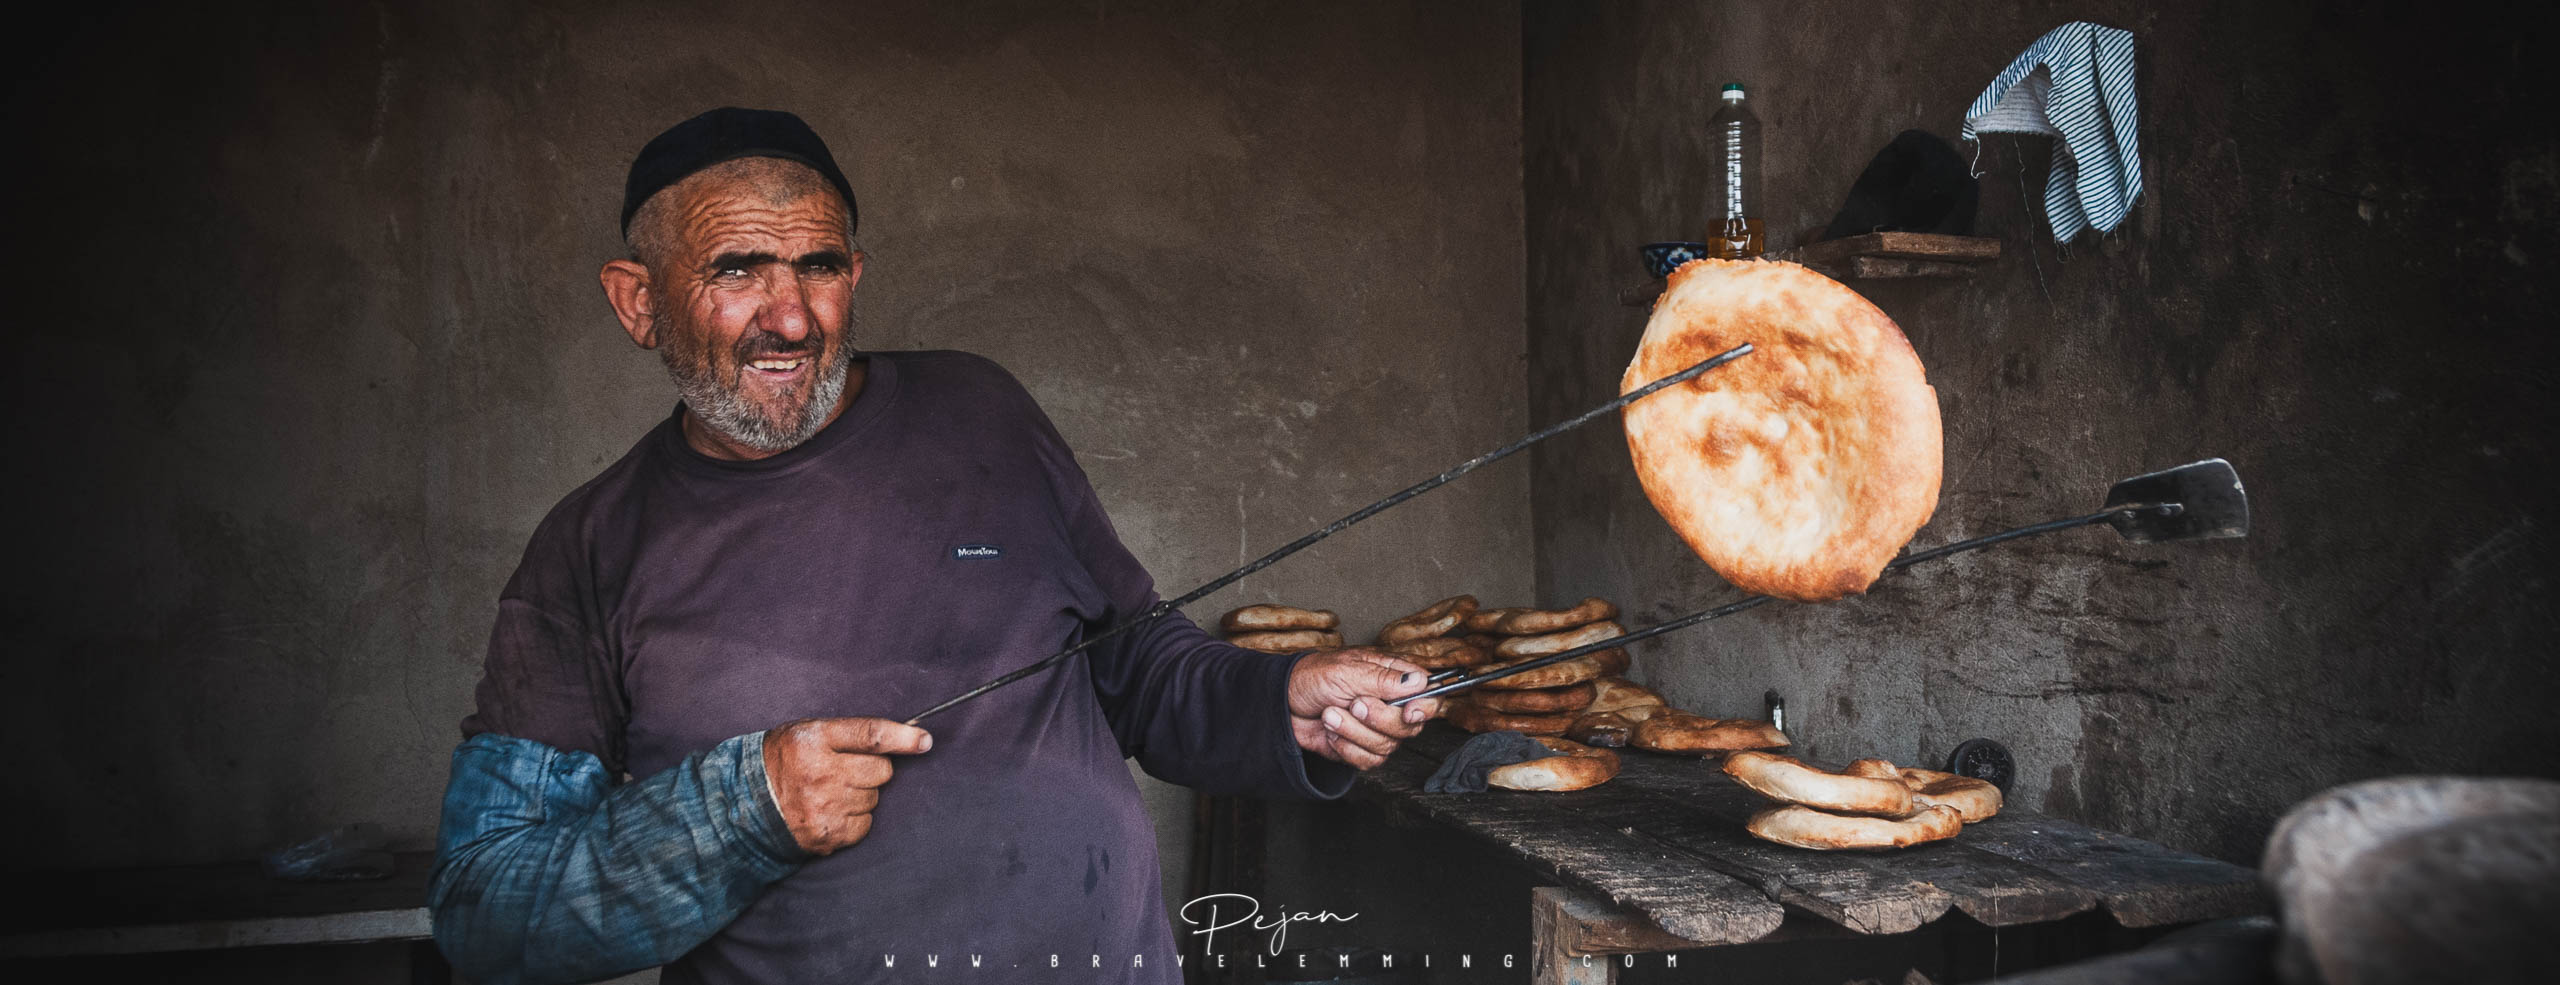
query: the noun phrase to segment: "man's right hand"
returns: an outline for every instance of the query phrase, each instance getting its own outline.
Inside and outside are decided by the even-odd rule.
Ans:
[[[868,833],[881,788],[892,776],[891,754],[921,754],[931,749],[931,735],[920,728],[881,718],[850,717],[793,721],[767,731],[762,747],[766,774],[780,812],[801,849],[821,856],[857,843]]]

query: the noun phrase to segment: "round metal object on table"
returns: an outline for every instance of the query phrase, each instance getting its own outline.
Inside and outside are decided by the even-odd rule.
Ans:
[[[2004,745],[1992,739],[1976,737],[1960,743],[1949,756],[1947,771],[1956,774],[1981,779],[1991,783],[2006,794],[2015,776],[2015,765],[2012,755]]]

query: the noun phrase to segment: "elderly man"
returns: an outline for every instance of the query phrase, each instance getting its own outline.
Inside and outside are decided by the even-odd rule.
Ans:
[[[1419,667],[1358,648],[1276,657],[1225,646],[1176,613],[934,720],[934,735],[898,719],[1148,609],[1156,600],[1150,576],[1122,546],[1069,449],[1022,388],[994,363],[957,352],[860,352],[851,299],[863,272],[854,195],[820,139],[791,114],[722,108],[681,124],[647,144],[629,172],[623,224],[633,257],[603,266],[604,293],[633,341],[662,355],[683,403],[618,462],[565,498],[540,524],[502,597],[476,705],[452,762],[432,893],[437,940],[462,973],[482,982],[588,980],[666,962],[666,982],[836,982],[894,978],[934,956],[983,980],[1177,980],[1150,824],[1124,758],[1161,778],[1210,790],[1334,797],[1433,714],[1434,703],[1384,704],[1425,687]]]

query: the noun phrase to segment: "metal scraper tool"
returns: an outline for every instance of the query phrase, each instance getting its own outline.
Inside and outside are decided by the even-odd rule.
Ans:
[[[2218,457],[2122,480],[2112,486],[2101,510],[2085,515],[2035,524],[1905,555],[1886,565],[1888,574],[1925,562],[2016,539],[2101,523],[2113,526],[2127,541],[2146,543],[2246,537],[2250,518],[2245,490],[2232,465]],[[1772,596],[1758,595],[1613,638],[1476,675],[1452,678],[1449,670],[1432,676],[1434,687],[1389,703],[1398,706],[1415,700],[1467,690],[1484,683],[1595,652],[1621,646],[1754,608],[1773,600]]]
[[[1503,447],[1477,457],[1369,505],[1170,601],[1161,601],[1146,612],[1039,661],[1016,670],[938,704],[905,721],[913,726],[928,717],[1032,675],[1095,645],[1118,636],[1206,596],[1373,515],[1400,504],[1478,468],[1581,425],[1667,387],[1683,382],[1752,352],[1753,345],[1745,343],[1587,410],[1578,416],[1550,426]]]

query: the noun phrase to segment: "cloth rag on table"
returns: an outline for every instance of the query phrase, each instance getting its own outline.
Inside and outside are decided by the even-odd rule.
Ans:
[[[1425,793],[1478,793],[1489,789],[1489,772],[1498,767],[1559,754],[1519,731],[1495,731],[1475,735],[1448,756],[1424,785]]]
[[[2138,141],[2133,34],[2087,22],[2072,22],[2045,34],[2002,71],[1966,112],[1961,137],[1978,143],[1982,133],[2025,133],[2057,138],[2045,199],[2047,218],[2057,240],[2066,243],[2086,229],[2112,233],[2141,194],[2142,178]]]

